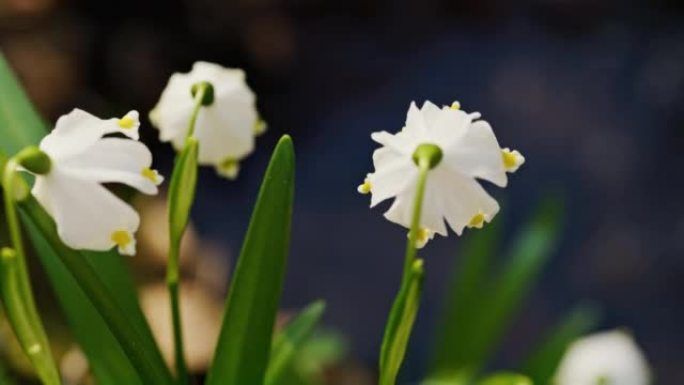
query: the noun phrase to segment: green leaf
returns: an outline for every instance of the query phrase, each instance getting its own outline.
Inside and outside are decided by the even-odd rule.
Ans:
[[[479,382],[478,381],[478,385],[533,385],[533,382],[528,378],[522,375],[514,373],[499,373],[488,376]]]
[[[469,366],[476,371],[482,367],[497,344],[526,297],[552,253],[559,235],[562,209],[562,205],[558,200],[548,199],[541,204],[533,218],[522,230],[516,238],[506,264],[500,272],[494,276],[493,282],[484,293],[478,314],[479,319],[476,327],[472,327],[469,333],[470,337]]]
[[[142,382],[131,364],[131,357],[123,352],[120,341],[116,339],[100,314],[83,290],[81,283],[76,281],[70,270],[66,268],[55,252],[56,249],[47,242],[44,234],[29,225],[28,234],[50,281],[75,336],[89,360],[95,376],[99,384],[137,384]],[[0,163],[4,163],[4,154],[14,154],[26,146],[38,144],[46,132],[46,127],[23,91],[1,53],[0,55],[0,138]],[[79,253],[69,250],[77,254],[88,270],[96,272],[95,279],[106,285],[110,293],[116,293],[116,301],[130,326],[139,332],[140,338],[134,342],[139,350],[149,351],[154,356],[161,357],[138,302],[137,291],[121,256],[114,252],[106,253]],[[168,370],[164,365],[160,370],[165,371],[169,377]]]
[[[325,309],[325,303],[322,301],[317,301],[306,307],[298,316],[288,323],[284,330],[276,335],[272,348],[266,374],[265,385],[275,385],[281,383],[283,373],[290,365],[303,344],[311,334],[322,316]]]
[[[521,372],[527,375],[537,384],[545,384],[549,383],[559,364],[566,350],[571,343],[578,338],[586,334],[596,327],[600,318],[598,308],[588,305],[578,307],[571,312],[543,338],[542,343],[536,347],[523,364]]]
[[[45,125],[28,99],[1,52],[0,53],[0,132],[2,139],[0,142],[0,150],[6,154],[12,155],[28,145],[37,144],[45,134]]]
[[[380,385],[394,385],[403,361],[420,303],[424,273],[423,260],[416,259],[410,269],[406,280],[394,302],[385,331],[380,356]]]
[[[269,357],[275,319],[281,294],[289,245],[291,220],[294,191],[294,149],[290,136],[283,136],[274,151],[260,190],[229,291],[223,323],[212,366],[208,374],[206,385],[259,385],[263,383]]]
[[[453,278],[447,290],[447,298],[443,307],[444,314],[436,333],[434,358],[430,374],[430,378],[442,378],[465,377],[468,373],[456,373],[466,365],[471,347],[467,346],[469,332],[477,326],[479,320],[478,313],[481,303],[484,290],[489,281],[491,269],[491,260],[498,247],[501,230],[501,220],[495,220],[486,227],[479,231],[473,232],[464,237],[464,243],[459,254],[460,262],[454,264]]]

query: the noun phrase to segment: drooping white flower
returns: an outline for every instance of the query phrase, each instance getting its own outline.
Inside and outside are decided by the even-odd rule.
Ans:
[[[219,65],[205,62],[196,62],[189,73],[177,73],[172,75],[157,105],[150,113],[150,119],[160,132],[160,141],[171,142],[178,151],[183,148],[194,103],[191,91],[193,85],[202,82],[209,82],[213,88],[213,102],[200,110],[195,126],[194,135],[199,142],[199,163],[203,165],[213,165],[219,174],[230,179],[236,178],[239,170],[239,161],[251,153],[255,145],[255,137],[264,131],[266,126],[260,119],[255,106],[255,95],[246,83],[244,72],[239,69],[225,68]]]
[[[116,246],[122,254],[135,255],[135,233],[139,226],[140,218],[135,210],[104,187],[101,183],[123,183],[147,194],[156,194],[163,179],[155,170],[151,169],[152,155],[145,145],[133,139],[138,139],[138,112],[132,111],[120,119],[102,120],[78,108],[58,119],[55,129],[41,141],[40,148],[51,160],[50,171],[37,176],[31,192],[55,221],[59,235],[63,242],[71,248],[104,251]],[[121,132],[129,138],[103,136]]]
[[[478,179],[487,180],[501,187],[507,186],[507,172],[514,172],[525,160],[519,152],[501,149],[490,125],[480,118],[480,113],[465,113],[456,101],[451,107],[440,108],[428,101],[419,109],[413,102],[409,109],[405,125],[396,135],[385,131],[373,133],[371,138],[383,146],[373,153],[375,171],[367,176],[363,184],[357,190],[362,193],[371,193],[371,208],[387,199],[394,198],[394,202],[384,216],[391,221],[410,228],[413,209],[413,204],[419,170],[412,157],[420,144],[434,144],[442,151],[442,159],[429,173],[425,190],[420,228],[416,246],[421,247],[436,234],[447,236],[447,223],[459,236],[465,227],[480,228],[497,214],[500,205],[480,186]]]
[[[573,343],[563,357],[556,374],[554,385],[648,385],[650,381],[650,372],[645,357],[630,335],[620,330],[598,333],[582,338]]]

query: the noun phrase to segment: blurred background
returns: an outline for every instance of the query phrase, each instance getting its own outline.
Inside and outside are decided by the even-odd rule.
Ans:
[[[329,301],[324,324],[348,337],[348,360],[353,368],[375,368],[386,315],[400,278],[406,230],[383,220],[380,209],[368,210],[368,197],[358,195],[355,188],[372,169],[370,132],[401,129],[409,102],[429,100],[442,105],[459,99],[466,111],[477,110],[493,125],[502,145],[519,149],[528,159],[505,192],[491,189],[503,204],[499,219],[510,236],[547,193],[560,194],[567,203],[562,243],[509,334],[498,361],[503,368],[531,343],[528,338],[555,321],[569,307],[589,298],[603,307],[602,328],[625,327],[631,330],[647,354],[660,383],[676,383],[684,377],[684,173],[684,3],[676,0],[531,0],[514,2],[487,0],[368,1],[278,0],[176,0],[99,2],[83,0],[0,0],[0,46],[47,122],[77,106],[101,116],[118,116],[133,108],[147,115],[173,71],[188,71],[196,59],[244,68],[270,130],[258,140],[257,151],[246,161],[237,182],[222,181],[209,169],[202,171],[194,214],[195,227],[188,268],[218,295],[194,301],[208,301],[199,319],[216,319],[233,257],[237,254],[261,177],[276,139],[285,132],[294,136],[297,152],[297,190],[292,247],[282,308],[294,310],[319,297]],[[449,270],[458,258],[458,237],[434,240],[425,250],[427,273],[424,301],[406,364],[406,379],[417,380],[424,371]],[[157,139],[157,133],[145,120],[142,139],[155,151],[157,166],[169,176],[174,152]],[[142,281],[161,283],[163,266],[140,256],[133,261]],[[163,206],[159,208],[160,223],[149,220],[148,254],[153,254],[163,222]],[[150,282],[142,303],[159,304]],[[160,202],[143,202],[147,211]],[[215,256],[202,262],[199,254]]]

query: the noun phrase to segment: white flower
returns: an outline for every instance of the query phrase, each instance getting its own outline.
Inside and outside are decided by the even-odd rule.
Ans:
[[[189,73],[177,73],[172,75],[157,105],[150,113],[150,119],[160,132],[160,140],[172,143],[177,150],[183,149],[194,104],[191,90],[193,85],[202,82],[209,82],[213,87],[213,102],[209,105],[201,108],[195,125],[194,135],[199,142],[199,163],[203,165],[213,165],[220,175],[233,179],[238,175],[239,161],[251,153],[254,148],[256,136],[264,131],[266,126],[259,118],[255,105],[255,96],[245,81],[245,75],[242,70],[222,67],[216,64],[197,61]]]
[[[555,379],[557,385],[646,385],[650,383],[650,372],[645,358],[631,336],[623,331],[610,331],[595,334],[580,339],[573,343],[565,354],[559,366]]]
[[[70,248],[103,251],[116,246],[122,254],[135,254],[135,233],[139,226],[140,218],[135,210],[100,184],[104,183],[124,183],[147,194],[156,194],[163,179],[156,171],[151,169],[152,157],[147,147],[138,141],[116,137],[103,137],[108,134],[122,133],[130,138],[138,138],[138,112],[132,111],[120,119],[102,120],[84,111],[76,109],[58,120],[55,129],[40,142],[40,149],[49,156],[51,163],[49,173],[37,175],[32,193],[55,221],[60,238]]]
[[[419,170],[413,159],[414,150],[421,144],[437,145],[442,152],[442,160],[429,172],[425,192],[417,247],[421,246],[436,234],[447,236],[446,222],[459,236],[465,227],[480,228],[497,214],[500,206],[480,185],[477,179],[484,179],[504,188],[507,184],[507,171],[513,172],[525,161],[518,151],[511,153],[508,149],[502,150],[489,124],[480,118],[480,113],[465,113],[456,101],[451,107],[439,108],[427,100],[420,110],[413,102],[409,109],[405,125],[401,131],[394,135],[384,131],[373,133],[371,138],[383,146],[373,153],[375,172],[370,174],[359,188],[359,192],[372,194],[371,207],[389,198],[396,198],[384,217],[410,229],[414,198]]]

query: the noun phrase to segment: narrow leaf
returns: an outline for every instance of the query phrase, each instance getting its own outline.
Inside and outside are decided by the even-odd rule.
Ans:
[[[299,349],[311,334],[322,316],[325,309],[325,303],[322,301],[317,301],[306,307],[297,317],[290,321],[284,329],[279,333],[275,337],[272,348],[265,381],[265,385],[273,385],[280,384],[285,370],[289,368]]]
[[[468,352],[470,360],[469,367],[476,371],[483,366],[523,302],[542,269],[554,250],[559,233],[562,207],[559,201],[550,199],[541,204],[532,220],[527,224],[516,238],[506,264],[500,272],[494,276],[493,282],[488,289],[487,294],[480,303],[480,310],[476,316],[480,318],[478,324],[469,331],[470,339]]]
[[[477,326],[479,320],[478,313],[491,270],[491,260],[498,247],[501,230],[501,220],[495,220],[482,230],[470,233],[464,239],[464,243],[459,254],[459,262],[454,264],[454,270],[443,308],[444,314],[436,333],[434,359],[430,373],[430,378],[449,378],[466,376],[468,373],[457,373],[463,369],[468,359],[468,353],[471,348],[468,344],[470,331]]]
[[[522,365],[522,372],[531,378],[536,384],[545,384],[549,383],[559,364],[566,350],[571,343],[578,338],[586,334],[596,327],[599,319],[599,313],[597,309],[592,306],[579,306],[570,313],[544,337],[541,344],[537,347],[534,350]]]
[[[222,327],[212,366],[208,374],[206,385],[263,385],[272,339],[272,334],[283,284],[287,256],[289,247],[290,229],[294,191],[294,149],[290,136],[284,136],[276,146],[262,184],[242,248],[228,296]]]
[[[385,331],[380,356],[380,385],[394,385],[403,361],[420,303],[424,273],[423,263],[422,259],[416,259],[404,284],[394,302]]]

